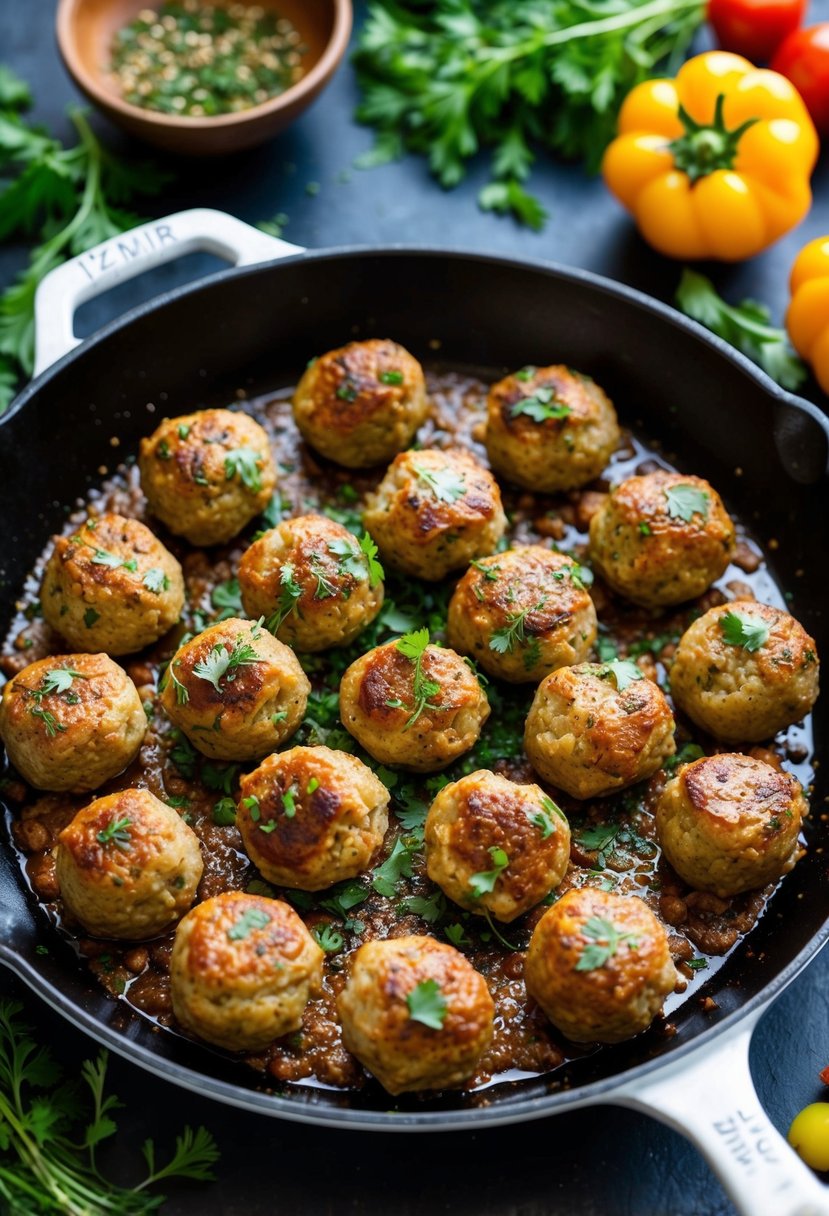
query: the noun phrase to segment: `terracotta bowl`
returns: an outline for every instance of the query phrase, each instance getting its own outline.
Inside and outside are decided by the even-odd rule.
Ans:
[[[66,68],[81,91],[115,123],[144,141],[178,154],[201,156],[225,154],[262,143],[292,123],[330,81],[347,48],[352,22],[351,0],[255,0],[261,7],[272,8],[292,22],[308,49],[303,59],[305,73],[299,81],[277,96],[246,111],[209,117],[179,117],[144,109],[124,101],[108,71],[114,33],[133,20],[141,9],[153,6],[153,0],[60,0],[57,12],[57,41]]]

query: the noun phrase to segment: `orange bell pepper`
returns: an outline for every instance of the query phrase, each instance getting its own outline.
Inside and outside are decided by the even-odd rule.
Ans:
[[[829,393],[829,235],[812,240],[799,253],[793,265],[790,278],[791,301],[786,316],[786,326],[793,345],[804,360],[810,363],[816,378],[824,392]]]
[[[747,60],[725,51],[703,53],[685,62],[675,78],[644,81],[630,92],[619,111],[618,134],[605,153],[601,170],[609,189],[634,216],[642,236],[659,252],[681,260],[711,258],[732,262],[754,256],[802,220],[811,206],[810,178],[819,150],[818,136],[803,102],[792,84],[777,73],[754,68]]]

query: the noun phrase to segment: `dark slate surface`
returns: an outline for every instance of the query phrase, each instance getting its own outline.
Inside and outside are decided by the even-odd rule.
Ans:
[[[169,1143],[184,1122],[203,1123],[213,1131],[222,1149],[221,1181],[212,1188],[189,1186],[170,1189],[169,1216],[342,1216],[568,1216],[725,1216],[734,1210],[696,1151],[678,1135],[639,1115],[610,1107],[473,1135],[446,1134],[408,1138],[332,1132],[262,1120],[177,1090],[120,1060],[111,1061],[113,1087],[128,1103],[109,1162],[119,1179],[128,1180],[141,1141],[149,1134]],[[586,267],[670,300],[679,270],[644,247],[599,181],[572,167],[541,161],[533,183],[552,216],[541,236],[477,211],[473,198],[486,174],[484,163],[475,166],[465,185],[443,194],[417,159],[365,173],[351,169],[352,158],[370,145],[370,133],[351,122],[356,93],[350,69],[344,67],[327,93],[293,128],[265,148],[218,163],[178,165],[179,178],[150,209],[156,215],[199,204],[225,209],[254,222],[284,211],[290,218],[285,238],[307,247],[400,242],[474,248]],[[823,953],[765,1016],[754,1038],[753,1067],[761,1099],[781,1131],[800,1108],[823,1095],[817,1073],[829,1060],[829,953]],[[38,116],[60,135],[69,135],[65,107],[77,97],[57,58],[50,23],[54,4],[45,0],[23,6],[0,3],[0,56],[35,85]],[[751,295],[771,305],[778,320],[785,309],[787,271],[800,244],[829,230],[829,164],[825,157],[814,180],[818,203],[800,230],[748,265],[716,268],[713,276],[730,299]],[[111,314],[214,265],[204,258],[166,269],[115,292],[106,303],[87,305],[79,332],[87,332]],[[95,1048],[1,972],[0,994],[21,998],[43,1041],[52,1043],[71,1069]],[[0,282],[7,282],[26,257],[22,248],[0,251]],[[811,20],[829,17],[829,0],[819,0],[810,9]],[[142,150],[108,129],[115,145],[137,156]]]

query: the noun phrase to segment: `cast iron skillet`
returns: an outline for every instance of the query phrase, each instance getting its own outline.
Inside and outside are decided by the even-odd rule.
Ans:
[[[198,210],[144,226],[59,268],[41,286],[37,306],[38,376],[0,422],[0,460],[5,548],[0,564],[4,632],[14,596],[66,509],[101,478],[98,470],[128,456],[165,413],[228,403],[240,386],[251,394],[291,382],[308,357],[354,336],[392,336],[423,360],[500,370],[555,358],[591,373],[618,404],[622,417],[661,441],[683,468],[709,478],[765,544],[776,538],[772,574],[794,593],[793,612],[825,646],[822,605],[829,589],[818,533],[829,508],[829,424],[815,407],[784,393],[743,358],[673,311],[633,291],[583,272],[469,253],[400,249],[304,252],[213,211]],[[389,1098],[299,1086],[281,1094],[265,1093],[233,1063],[176,1035],[160,1033],[105,995],[50,933],[48,956],[36,953],[46,929],[8,850],[0,850],[0,959],[64,1016],[98,1040],[164,1078],[239,1107],[306,1122],[386,1130],[450,1129],[518,1121],[601,1101],[645,1109],[694,1138],[743,1210],[757,1216],[829,1213],[825,1190],[791,1152],[761,1110],[748,1073],[748,1043],[758,1016],[827,941],[825,865],[816,847],[829,828],[815,821],[810,852],[776,894],[762,920],[702,991],[717,1002],[710,1013],[690,999],[675,1014],[675,1038],[651,1036],[586,1056],[552,1079],[521,1079],[472,1095],[403,1101],[390,1112]],[[237,263],[237,268],[168,294],[106,327],[73,354],[72,316],[78,303],[151,266],[195,249],[207,249]],[[814,720],[818,741],[829,737],[825,697]],[[828,790],[820,775],[812,803],[820,807]]]

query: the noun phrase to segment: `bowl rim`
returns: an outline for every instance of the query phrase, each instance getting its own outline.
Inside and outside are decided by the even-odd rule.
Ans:
[[[328,0],[333,10],[333,28],[321,56],[309,71],[287,89],[264,102],[244,110],[221,115],[186,117],[165,114],[127,102],[114,91],[102,87],[99,74],[87,71],[78,54],[75,36],[75,25],[78,9],[85,0],[59,0],[56,16],[56,35],[58,48],[67,70],[77,85],[105,110],[114,110],[129,120],[151,123],[161,128],[178,131],[203,131],[227,128],[264,118],[314,93],[343,58],[348,45],[353,19],[352,0]]]

